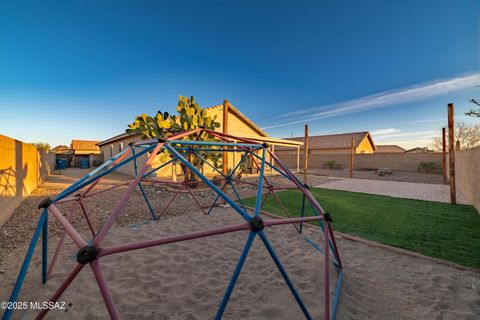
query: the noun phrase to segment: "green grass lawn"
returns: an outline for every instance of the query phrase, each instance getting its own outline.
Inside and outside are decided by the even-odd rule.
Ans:
[[[312,188],[312,192],[323,208],[332,215],[334,229],[349,234],[374,241],[414,251],[426,255],[439,258],[475,268],[480,269],[480,215],[473,206],[465,205],[452,205],[443,203],[405,199],[376,195],[333,190]],[[290,190],[277,193],[292,216],[299,216],[301,205],[301,193],[297,190]],[[271,195],[264,205],[263,210],[273,213],[283,215],[283,211]],[[245,205],[255,207],[255,198],[244,199]],[[307,216],[312,214],[311,208],[308,204]]]

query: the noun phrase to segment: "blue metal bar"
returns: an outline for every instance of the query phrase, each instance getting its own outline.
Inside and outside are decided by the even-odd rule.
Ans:
[[[291,181],[291,178],[287,175],[280,169],[276,167],[276,166],[271,163],[267,161],[265,161],[265,163],[275,170],[275,171],[279,173],[287,179]],[[261,157],[256,154],[253,152],[252,151],[252,155],[256,157],[261,160]]]
[[[332,242],[330,238],[329,241],[329,246],[331,250],[333,255],[334,255],[336,262],[335,266],[339,267],[340,264],[338,262],[338,257],[334,249],[333,243]],[[312,209],[315,216],[319,216],[319,214],[316,208],[310,204]],[[319,223],[320,229],[321,227],[322,232],[325,232],[325,227],[322,221],[318,221]]]
[[[170,143],[168,144],[190,145],[197,145],[218,146],[235,146],[239,147],[256,148],[262,148],[264,147],[260,144],[256,144],[236,143],[219,142],[215,141],[206,141],[178,140],[172,140],[168,142]]]
[[[271,162],[266,161],[266,164],[270,165],[273,169],[289,180],[292,181],[292,179],[280,169],[270,163]],[[333,254],[338,264],[338,257],[334,249],[333,244],[331,240],[329,240],[329,244]],[[290,173],[299,184],[304,185],[295,175],[290,172]],[[311,206],[315,215],[318,216],[320,215],[314,206]],[[323,224],[320,220],[319,222],[320,226],[323,232],[325,232]],[[259,159],[261,159],[258,155],[252,152],[253,155]]]
[[[258,233],[268,251],[275,263],[277,267],[288,286],[293,295],[303,312],[307,320],[312,320],[311,316],[303,301],[296,290],[287,273],[285,269],[280,261],[271,245],[263,231],[259,231]]]
[[[175,161],[176,159],[177,158],[173,158],[168,161],[164,163],[158,167],[145,174],[142,178],[143,179],[147,177],[153,173],[159,170],[169,164]]]
[[[332,320],[336,320],[337,309],[340,296],[341,288],[343,277],[343,271],[340,271],[338,277],[336,287],[335,295],[333,301],[331,318]]]
[[[120,167],[131,161],[135,158],[137,158],[149,151],[153,149],[156,145],[153,145],[147,148],[136,154],[136,155],[122,161],[114,166],[109,168],[103,172],[96,176],[90,179],[79,184],[79,181],[62,192],[54,198],[54,202],[58,201],[77,191],[81,189],[85,186],[99,179],[115,170]],[[129,150],[128,148],[124,150]]]
[[[44,210],[40,217],[29,246],[19,274],[17,277],[15,285],[9,300],[11,303],[16,301],[20,292],[22,286],[30,263],[37,243],[41,232],[44,226],[44,223],[46,219],[48,212],[47,210]],[[9,320],[11,317],[14,310],[12,307],[11,309],[7,309],[3,315],[2,320]]]
[[[172,147],[168,144],[164,144],[165,148],[177,156],[178,159],[182,162],[190,169],[205,183],[217,193],[241,215],[246,221],[250,221],[252,219],[245,210],[240,207],[222,191],[214,184],[207,178],[196,168],[177,151]]]
[[[303,194],[302,200],[301,211],[301,215],[302,219],[304,217],[305,205],[305,201],[306,197],[305,194],[301,193]],[[302,233],[303,225],[303,221],[301,221],[300,224],[300,233]]]
[[[139,180],[138,185],[144,198],[146,202],[153,219],[153,220],[157,220],[158,218],[155,213],[155,210],[153,209],[151,204],[147,197],[145,192],[141,183]],[[135,157],[133,160],[134,164],[134,168],[135,176],[139,175],[138,174],[137,160]],[[134,157],[135,153],[135,147],[131,146],[132,154]]]
[[[231,178],[242,162],[243,162],[247,155],[247,153],[245,153],[242,157],[241,159],[232,172],[226,177],[226,181],[224,185],[222,186],[221,190],[223,191],[227,184],[229,182],[237,196],[237,197],[242,205],[242,208],[246,211],[245,207],[243,203],[237,193],[235,187],[234,189],[233,185],[231,181]],[[213,209],[217,202],[220,196],[218,193],[217,196],[212,204],[209,209],[207,213],[207,215],[209,215]]]
[[[251,231],[249,234],[248,238],[239,260],[226,291],[220,305],[215,317],[216,320],[220,320],[221,319],[225,309],[230,297],[243,266],[254,239],[255,239],[256,233]]]
[[[259,178],[259,182],[257,192],[256,204],[255,211],[255,216],[259,216],[261,203],[262,201],[263,182],[264,178],[265,160],[266,148],[263,148],[262,159],[260,170]]]
[[[305,236],[304,235],[304,239],[308,242],[318,251],[322,254],[324,254],[324,252],[320,246],[311,239],[309,237]],[[340,269],[340,267],[336,260],[331,259],[329,259],[337,269]]]
[[[194,150],[192,150],[194,155],[195,155],[199,158],[205,163],[208,165],[218,173],[224,177],[224,178],[228,178],[227,177],[224,173],[220,171],[206,159],[197,152]]]
[[[232,182],[229,182],[237,198],[237,199],[240,203],[243,209],[245,209],[245,206],[242,200]]]
[[[44,209],[45,215],[46,215],[45,220],[43,223],[42,232],[42,282],[44,285],[47,281],[48,263],[48,209]]]
[[[322,254],[324,254],[324,252],[320,246],[308,237],[306,236],[304,236],[304,239],[308,242],[318,251]]]
[[[217,195],[214,201],[210,207],[207,213],[207,215],[209,215],[213,209],[217,202],[220,196],[220,194],[217,194]],[[228,182],[229,181],[225,181],[225,182],[221,189],[223,191],[226,186]]]
[[[60,193],[57,197],[61,196],[64,193],[68,192],[69,190],[74,188],[80,184],[84,181],[98,173],[100,171],[107,167],[113,162],[126,152],[129,149],[124,149],[124,150],[107,161],[97,168],[93,170],[77,181]]]

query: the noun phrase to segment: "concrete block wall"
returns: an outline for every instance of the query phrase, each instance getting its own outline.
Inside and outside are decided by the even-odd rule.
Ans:
[[[455,169],[456,189],[470,202],[474,205],[476,209],[480,212],[480,147],[467,150],[459,150],[455,151]],[[448,167],[448,156],[447,158],[447,169]],[[449,170],[446,171],[449,177]]]
[[[26,197],[41,183],[43,179],[49,175],[54,166],[55,159],[54,155],[42,150],[41,152],[33,145],[16,140],[0,134],[0,226],[4,224],[22,201]]]
[[[422,162],[434,162],[436,173],[441,173],[442,165],[442,154],[438,153],[387,153],[383,154],[355,154],[355,169],[366,169],[389,168],[395,171],[405,171],[418,172],[418,165]],[[315,150],[311,150],[309,154],[309,169],[323,169],[324,164],[328,161],[333,160],[343,168],[350,168],[351,157],[349,153],[339,154],[320,154],[315,152]],[[291,168],[296,168],[297,156],[295,151],[280,150],[275,152],[286,165]],[[303,164],[303,154],[300,154],[300,164],[301,168]]]

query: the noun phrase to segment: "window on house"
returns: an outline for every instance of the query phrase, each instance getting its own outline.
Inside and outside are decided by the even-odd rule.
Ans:
[[[118,152],[121,152],[123,149],[123,142],[121,142],[120,144],[119,142],[118,148]]]
[[[110,157],[113,157],[113,145],[114,144],[110,145]]]

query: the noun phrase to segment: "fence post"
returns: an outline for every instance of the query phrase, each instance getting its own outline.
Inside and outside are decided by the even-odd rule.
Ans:
[[[308,126],[309,125],[305,124],[305,128],[304,147],[304,179],[303,179],[305,184],[307,183],[307,179],[308,163],[308,138],[309,140],[308,133]]]
[[[449,145],[449,160],[450,182],[450,192],[451,204],[456,204],[456,196],[455,173],[455,154],[454,119],[454,104],[449,102],[448,107],[448,113]]]
[[[444,182],[445,185],[447,182],[447,174],[446,169],[447,171],[446,164],[446,129],[444,126],[442,129],[442,170]]]
[[[354,162],[354,156],[355,150],[354,143],[354,139],[352,136],[351,143],[351,151],[350,168],[350,178],[353,178]]]

